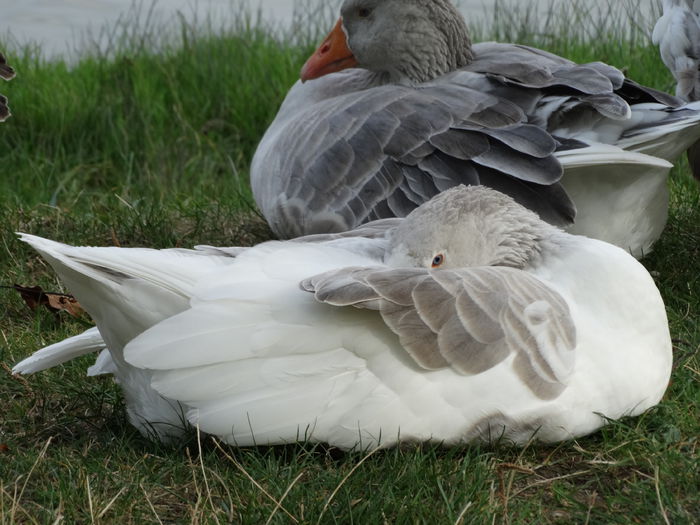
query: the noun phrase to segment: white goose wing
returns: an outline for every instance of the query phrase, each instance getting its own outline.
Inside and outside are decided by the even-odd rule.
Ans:
[[[189,422],[236,445],[285,443],[305,439],[333,442],[336,446],[351,447],[363,439],[365,445],[380,443],[379,433],[401,430],[428,440],[431,430],[415,420],[415,409],[434,403],[434,411],[453,413],[446,421],[464,418],[459,409],[440,401],[443,382],[429,372],[441,374],[453,385],[461,381],[449,373],[476,374],[505,364],[498,377],[513,378],[517,391],[532,392],[532,400],[555,398],[565,387],[574,362],[575,333],[567,305],[558,294],[528,274],[507,268],[489,268],[461,271],[389,270],[385,267],[357,271],[349,268],[325,272],[303,282],[303,287],[315,293],[304,293],[286,269],[316,267],[336,265],[334,250],[293,243],[274,256],[290,262],[270,268],[251,250],[232,267],[247,278],[233,276],[233,281],[214,279],[220,285],[198,294],[189,309],[149,329],[126,346],[125,357],[129,364],[152,371],[152,387],[162,395],[191,408],[187,413]],[[334,308],[333,303],[354,305],[359,308]],[[400,344],[390,330],[399,333]],[[506,364],[511,356],[513,370]]]
[[[572,204],[557,182],[563,173],[553,154],[557,143],[546,131],[525,123],[524,112],[514,103],[456,84],[425,85],[417,88],[397,85],[378,86],[349,92],[318,101],[300,95],[306,91],[323,87],[296,84],[287,99],[307,108],[290,118],[281,117],[293,104],[285,102],[278,119],[271,125],[256,153],[251,170],[251,182],[256,200],[273,230],[285,239],[311,233],[347,230],[369,220],[405,215],[441,191],[459,184],[485,184],[519,199],[523,193],[530,194],[535,186],[540,195],[538,214],[558,224],[570,223],[574,213]],[[351,70],[314,83],[342,82],[343,78],[366,75],[365,71]]]
[[[663,0],[663,15],[657,22],[653,30],[652,39],[654,43],[659,46],[661,57],[666,67],[670,70],[677,82],[676,95],[688,101],[700,100],[700,1],[680,0]]]
[[[400,269],[370,268],[343,269],[313,277],[302,282],[302,287],[322,302],[337,306],[349,306],[378,310],[387,326],[398,335],[402,345],[420,367],[429,370],[449,367],[462,374],[477,374],[491,369],[515,353],[514,369],[522,381],[540,398],[555,398],[566,387],[566,381],[573,368],[576,332],[567,303],[558,293],[536,278],[523,271],[504,267],[482,267],[457,270]]]

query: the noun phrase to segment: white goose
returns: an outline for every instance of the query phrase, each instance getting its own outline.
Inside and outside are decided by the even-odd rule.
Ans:
[[[575,211],[562,186],[578,209],[572,231],[609,241],[639,256],[649,251],[666,224],[668,199],[666,180],[670,166],[700,135],[700,104],[683,106],[680,99],[633,83],[615,68],[601,63],[577,64],[543,51],[519,45],[490,43],[471,45],[465,21],[448,0],[345,0],[337,26],[302,69],[302,81],[294,85],[257,149],[251,168],[251,183],[256,202],[277,235],[286,238],[315,232],[342,231],[376,218],[403,216],[440,191],[458,184],[485,184],[509,194],[553,224],[570,224]]]
[[[668,384],[673,356],[664,305],[651,277],[633,257],[611,244],[561,232],[504,195],[486,187],[448,189],[404,218],[380,220],[352,232],[265,243],[252,248],[169,250],[73,247],[27,235],[21,236],[49,262],[97,322],[98,329],[40,351],[15,366],[15,373],[36,372],[100,347],[100,333],[108,346],[90,373],[112,372],[123,389],[130,421],[144,433],[167,439],[179,433],[186,421],[235,445],[278,444],[308,439],[344,448],[390,446],[399,440],[456,443],[503,438],[522,445],[533,437],[550,443],[594,432],[610,418],[639,414],[659,402]]]

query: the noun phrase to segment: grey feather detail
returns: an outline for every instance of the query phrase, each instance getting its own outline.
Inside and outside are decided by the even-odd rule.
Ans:
[[[460,162],[452,157],[439,152],[421,160],[419,165],[420,169],[428,174],[431,181],[440,192],[460,184],[469,185],[479,185],[481,179],[475,168],[472,164]]]
[[[555,184],[548,186],[524,181],[511,177],[505,177],[497,171],[490,171],[481,169],[479,174],[482,184],[506,194],[512,196],[515,201],[538,214],[541,219],[551,224],[559,226],[565,226],[573,223],[576,215],[576,206],[566,193],[560,184]]]
[[[538,396],[544,399],[554,399],[564,390],[575,359],[576,332],[567,303],[557,292],[526,272],[506,267],[483,267],[454,270],[430,270],[419,268],[390,269],[378,268],[347,268],[326,273],[304,280],[300,285],[303,290],[314,293],[317,300],[336,306],[350,306],[378,310],[386,324],[397,335],[403,347],[420,367],[430,369],[450,367],[462,374],[478,374],[489,369],[515,354],[513,366],[518,377]]]
[[[197,245],[193,248],[196,252],[200,252],[204,255],[224,256],[225,257],[235,258],[250,248],[244,247],[217,247],[209,245]]]
[[[612,92],[615,85],[620,85],[620,72],[609,66],[604,68],[602,64],[577,64],[547,52],[521,45],[488,43],[474,46],[475,60],[463,69],[493,76],[526,87],[540,89],[558,86],[570,88],[584,94],[603,94]],[[508,72],[507,77],[503,75],[504,70]]]
[[[561,178],[563,170],[557,159],[550,156],[543,158],[513,154],[512,150],[504,145],[493,142],[490,150],[472,159],[478,165],[491,168],[524,181],[545,185],[553,184]]]
[[[615,92],[630,104],[653,102],[663,104],[672,107],[678,107],[683,105],[684,101],[677,97],[649,87],[641,85],[636,82],[626,78],[623,86]]]
[[[677,80],[676,96],[688,101],[695,101],[700,100],[700,19],[697,12],[687,11],[684,15],[683,28],[688,45],[685,49],[685,54],[686,60],[680,60],[676,57],[676,63],[685,65],[683,68],[674,67],[672,72]]]
[[[522,152],[537,158],[544,158],[552,154],[557,148],[557,141],[548,133],[544,130],[536,126],[530,125],[520,125],[497,129],[485,130],[489,137],[496,139],[516,151]]]
[[[490,147],[487,135],[474,131],[450,130],[429,138],[429,143],[448,155],[461,160],[469,160],[488,151]]]
[[[401,217],[405,217],[421,204],[409,199],[407,194],[414,194],[406,189],[403,184],[386,199],[386,203],[392,216]]]
[[[557,184],[562,169],[553,154],[553,141],[545,131],[525,123],[525,114],[516,104],[459,84],[428,84],[417,88],[393,85],[376,87],[321,101],[309,116],[290,123],[275,147],[275,172],[266,176],[264,194],[256,192],[256,198],[274,232],[284,239],[324,231],[340,231],[353,228],[369,220],[393,216],[402,217],[439,192],[459,184],[480,184],[482,171],[487,179],[494,178],[492,167],[501,172],[500,178],[515,177],[545,185]],[[569,207],[569,200],[561,189],[545,195],[545,199],[564,195],[564,203],[546,203],[550,210]],[[503,183],[501,189],[519,191],[519,185]],[[568,223],[568,217],[555,217],[556,224]],[[494,160],[497,153],[506,155],[501,161]],[[525,203],[516,193],[513,197]],[[534,172],[543,170],[537,178]]]
[[[682,103],[681,99],[638,84],[624,77],[623,73],[616,68],[600,62],[577,64],[566,59],[541,50],[521,45],[490,43],[481,43],[473,46],[475,58],[463,71],[476,72],[487,76],[494,84],[487,92],[518,102],[528,115],[533,116],[535,99],[552,95],[571,97],[581,105],[592,107],[603,115],[614,119],[627,118],[630,104],[656,102],[675,107]],[[454,81],[472,86],[478,80],[456,75]],[[539,125],[546,125],[546,122],[532,122]],[[534,99],[527,99],[528,92]],[[507,78],[502,72],[508,71]]]
[[[663,15],[655,25],[652,36],[652,41],[659,46],[662,60],[677,81],[676,95],[685,101],[695,101],[700,99],[700,15],[697,2],[683,1],[676,0],[675,2],[664,2],[663,9]]]
[[[589,95],[582,101],[584,105],[590,105],[603,116],[614,119],[624,119],[628,117],[630,109],[629,104],[621,97],[616,94],[612,93],[611,94],[599,95]]]
[[[294,239],[294,242],[323,243],[335,241],[341,239],[347,239],[357,237],[367,239],[376,239],[385,237],[388,231],[394,228],[400,223],[401,219],[397,218],[387,218],[369,222],[355,229],[339,233],[319,234],[310,235]],[[237,250],[243,250],[246,248],[237,248]]]
[[[592,63],[581,64],[581,66],[596,70],[598,73],[604,76],[610,81],[614,90],[621,88],[626,79],[622,71],[608,64],[601,62],[590,62]]]

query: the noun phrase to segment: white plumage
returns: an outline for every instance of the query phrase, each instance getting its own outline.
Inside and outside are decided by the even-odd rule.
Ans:
[[[95,320],[108,349],[101,354],[98,372],[112,371],[124,390],[130,421],[144,433],[167,439],[181,432],[184,420],[235,445],[287,443],[302,440],[326,442],[343,448],[389,446],[399,439],[456,443],[501,437],[522,445],[534,435],[547,442],[588,434],[612,418],[637,414],[658,403],[668,383],[671,366],[671,345],[664,306],[651,277],[637,261],[620,249],[599,241],[565,234],[491,189],[462,187],[441,194],[404,219],[381,221],[351,233],[266,243],[249,249],[221,250],[206,248],[199,251],[72,247],[25,234],[21,237],[45,257]],[[18,373],[35,372],[76,356],[83,336],[86,350],[100,347],[94,330],[34,354],[13,369]],[[431,270],[435,260],[443,267]]]

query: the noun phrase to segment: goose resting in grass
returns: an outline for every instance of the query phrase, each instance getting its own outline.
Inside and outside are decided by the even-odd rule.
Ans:
[[[16,373],[32,373],[100,348],[101,335],[108,346],[90,373],[112,373],[123,389],[130,421],[144,433],[167,439],[177,436],[185,421],[231,444],[243,446],[307,441],[324,442],[344,449],[389,446],[401,441],[430,441],[451,444],[502,439],[521,445],[533,438],[553,442],[587,434],[603,426],[607,419],[639,414],[659,402],[668,384],[673,355],[664,305],[650,275],[630,254],[610,244],[560,231],[499,192],[481,186],[459,187],[445,191],[401,219],[377,220],[351,232],[269,242],[250,248],[173,250],[73,247],[29,235],[21,236],[49,262],[97,323],[97,329],[39,351],[14,367]]]
[[[520,45],[492,43],[471,44],[464,19],[448,0],[345,0],[339,23],[302,69],[302,80],[293,86],[258,147],[251,168],[251,183],[255,200],[274,232],[284,238],[353,228],[369,220],[404,215],[439,192],[457,184],[485,184],[508,194],[555,225],[575,224],[568,230],[612,242],[639,257],[648,252],[666,224],[668,202],[667,175],[672,163],[700,136],[700,104],[684,105],[681,99],[634,83],[614,67],[598,62],[580,65],[544,51]]]
[[[8,65],[4,56],[1,52],[0,54],[0,78],[1,78],[7,81],[11,80],[15,75],[13,68]],[[0,93],[0,122],[5,121],[11,114],[8,104],[7,98]]]

